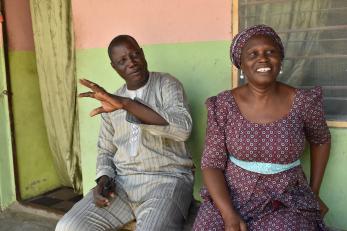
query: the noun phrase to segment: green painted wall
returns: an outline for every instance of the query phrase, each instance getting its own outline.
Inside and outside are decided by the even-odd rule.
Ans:
[[[36,67],[35,52],[13,51],[9,52],[10,75],[13,95],[13,108],[15,131],[16,151],[19,175],[19,189],[22,199],[26,199],[46,192],[60,186],[59,180],[53,165],[51,153],[48,143],[44,122],[40,95],[38,77]]]
[[[326,223],[332,227],[347,230],[346,210],[347,206],[347,187],[346,183],[347,175],[346,167],[347,159],[347,129],[337,128],[332,128],[330,129],[332,137],[331,152],[330,157],[321,188],[320,192],[320,196],[330,209],[325,218]],[[308,149],[303,158],[304,169],[308,179],[309,179],[309,162],[310,164],[309,158]]]
[[[231,85],[230,73],[231,69],[229,58],[229,42],[224,42],[208,42],[173,44],[144,46],[145,53],[149,66],[149,70],[168,72],[177,77],[183,84],[186,90],[191,106],[194,125],[192,135],[188,143],[194,159],[197,169],[194,196],[199,199],[199,190],[202,184],[200,168],[200,158],[202,151],[205,133],[206,123],[206,110],[204,104],[207,97],[214,95],[223,90],[230,89]],[[334,227],[347,229],[347,222],[344,211],[347,206],[347,200],[343,200],[347,192],[347,186],[343,183],[347,177],[347,172],[344,167],[347,158],[345,141],[347,137],[347,129],[332,129],[332,153],[320,194],[324,200],[330,206],[330,211],[326,218],[327,223]],[[81,141],[83,184],[85,193],[94,185],[96,154],[96,146],[99,124],[99,117],[91,118],[88,116],[88,112],[99,105],[90,99],[79,99]],[[113,91],[123,84],[123,80],[115,73],[111,67],[107,56],[106,49],[87,49],[85,50],[77,50],[77,74],[78,78],[86,78],[96,82],[105,87],[106,90]],[[304,160],[305,169],[308,170],[308,155],[305,155]],[[86,88],[79,86],[79,92],[86,91]]]
[[[11,139],[10,124],[8,106],[8,98],[6,95],[2,95],[1,92],[5,89],[7,89],[6,84],[6,77],[3,48],[0,48],[0,211],[16,200],[15,189],[14,174],[13,170],[12,147]]]

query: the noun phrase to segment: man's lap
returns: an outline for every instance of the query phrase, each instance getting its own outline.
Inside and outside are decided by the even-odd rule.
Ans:
[[[165,230],[177,230],[183,222],[186,212],[181,210],[186,206],[181,206],[177,203],[188,203],[188,208],[192,197],[191,190],[188,183],[183,183],[182,186],[180,182],[172,189],[168,190],[173,185],[164,181],[163,183],[158,182],[152,190],[144,190],[144,195],[138,197],[139,201],[135,200],[134,196],[129,200],[129,194],[125,192],[119,184],[116,184],[116,197],[109,206],[103,208],[99,208],[94,205],[92,191],[91,191],[66,214],[57,225],[56,231],[64,231],[72,230],[76,231],[83,230],[103,230],[114,229],[128,223],[136,218],[139,230],[147,230],[151,227],[151,230],[159,230],[159,227],[165,226]],[[182,190],[184,195],[175,195],[183,193],[178,189]],[[146,187],[145,183],[142,187]],[[170,192],[166,194],[162,192]],[[159,194],[153,192],[160,192]]]
[[[69,231],[73,230],[76,231],[100,230],[105,230],[120,227],[134,219],[133,215],[132,210],[127,202],[118,194],[115,199],[113,199],[110,205],[104,208],[100,208],[95,205],[93,201],[93,192],[91,191],[69,211],[63,217],[57,224],[56,231]]]

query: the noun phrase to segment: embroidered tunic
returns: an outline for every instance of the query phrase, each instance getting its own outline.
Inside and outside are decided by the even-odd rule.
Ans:
[[[116,197],[112,199],[110,205],[102,208],[97,207],[93,201],[93,192],[91,191],[70,210],[58,223],[56,231],[86,231],[117,230],[125,224],[136,219],[137,230],[157,230],[165,224],[173,230],[180,229],[182,221],[182,216],[186,218],[192,197],[193,186],[192,161],[191,156],[186,147],[184,141],[189,137],[192,126],[192,122],[183,88],[180,82],[169,74],[154,72],[150,72],[149,79],[145,86],[135,91],[129,91],[124,84],[115,94],[132,98],[151,108],[167,121],[169,125],[163,126],[143,124],[124,110],[119,110],[101,115],[101,125],[98,143],[97,178],[104,175],[114,178],[116,185]]]
[[[143,124],[133,116],[124,110],[119,110],[101,115],[101,125],[98,143],[97,173],[96,178],[106,175],[115,179],[117,183],[125,190],[130,201],[144,201],[151,198],[164,198],[169,197],[178,204],[183,214],[187,215],[192,196],[193,176],[192,172],[193,162],[185,143],[190,134],[192,126],[192,121],[183,87],[179,81],[167,73],[150,72],[149,79],[145,86],[137,90],[138,94],[134,98],[134,92],[128,90],[125,85],[116,91],[116,95],[133,98],[137,101],[149,107],[162,116],[169,124],[165,126]]]

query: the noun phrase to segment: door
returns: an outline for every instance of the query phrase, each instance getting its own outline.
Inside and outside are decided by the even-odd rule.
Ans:
[[[4,56],[3,29],[3,18],[0,12],[0,22],[1,26],[0,31],[0,210],[2,210],[10,204],[16,200],[15,187],[14,175],[13,162],[12,145],[11,136],[10,119],[9,112],[9,100],[8,95],[9,95],[7,87],[6,68]],[[1,8],[1,1],[0,6]]]

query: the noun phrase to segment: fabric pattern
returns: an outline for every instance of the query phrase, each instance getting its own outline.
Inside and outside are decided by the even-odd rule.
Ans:
[[[253,36],[260,35],[266,35],[271,37],[275,43],[279,46],[281,54],[281,60],[283,60],[284,56],[284,48],[281,40],[277,33],[270,27],[265,25],[254,25],[238,33],[234,38],[231,45],[230,49],[230,53],[231,59],[234,65],[239,69],[240,69],[241,65],[241,55],[242,49]]]
[[[129,139],[130,146],[129,155],[132,156],[136,156],[137,154],[138,147],[140,134],[140,129],[138,125],[136,124],[132,124],[131,126],[131,130],[130,141]],[[126,89],[128,94],[129,94],[129,98],[134,99],[137,97],[137,98],[141,98],[143,93],[144,89],[147,88],[148,83],[147,81],[146,85],[136,90],[130,90]]]
[[[233,164],[228,158],[228,153],[232,153],[237,158],[241,160],[282,164],[288,164],[298,160],[304,151],[305,137],[309,143],[321,144],[330,142],[330,133],[325,121],[322,100],[322,91],[320,87],[307,90],[296,88],[296,94],[289,113],[280,119],[270,123],[261,124],[248,121],[241,113],[231,92],[227,91],[207,100],[208,114],[208,124],[204,151],[201,164],[202,169],[207,168],[217,168],[223,170],[229,191],[232,204],[247,224],[249,230],[327,230],[319,214],[319,205],[307,182],[301,165],[280,173],[267,175],[247,171]],[[223,220],[218,210],[215,206],[206,188],[202,188],[201,193],[203,200],[193,230],[224,230]]]

